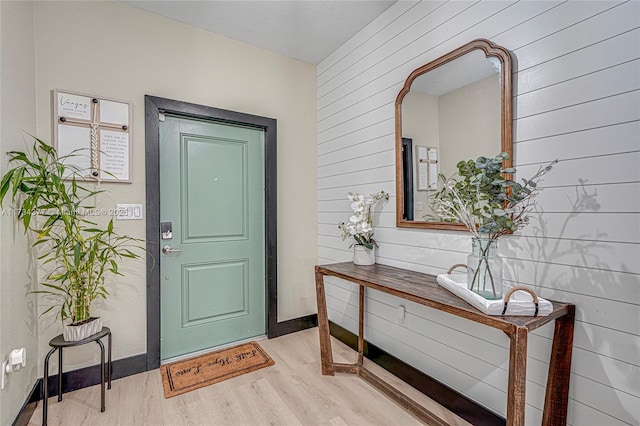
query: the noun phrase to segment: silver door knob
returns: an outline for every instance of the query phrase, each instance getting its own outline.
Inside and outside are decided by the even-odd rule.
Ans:
[[[177,249],[172,249],[171,246],[167,245],[162,248],[162,253],[166,255],[168,255],[174,252],[180,252],[183,250]]]

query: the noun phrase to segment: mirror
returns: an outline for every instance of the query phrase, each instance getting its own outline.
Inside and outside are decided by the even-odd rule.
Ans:
[[[460,161],[478,157],[482,155],[492,157],[502,151],[507,152],[512,158],[512,122],[511,57],[507,50],[484,39],[477,39],[417,69],[410,74],[396,100],[396,222],[398,227],[407,227],[454,230],[467,230],[461,223],[439,222],[432,216],[430,197],[443,187],[439,174],[449,177],[457,172],[456,164]]]

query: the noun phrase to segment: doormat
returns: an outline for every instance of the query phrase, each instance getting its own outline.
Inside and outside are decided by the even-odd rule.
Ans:
[[[175,362],[160,366],[165,398],[169,398],[206,386],[275,364],[275,363],[255,341],[189,359]]]

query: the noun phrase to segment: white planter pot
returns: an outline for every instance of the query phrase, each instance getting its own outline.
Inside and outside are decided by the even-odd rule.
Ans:
[[[353,261],[355,265],[363,265],[361,266],[371,265],[375,264],[375,252],[376,248],[374,245],[373,249],[368,249],[364,246],[360,245],[354,245],[354,254]]]
[[[102,330],[102,321],[100,317],[96,317],[98,318],[93,318],[89,321],[81,325],[77,325],[63,324],[63,337],[65,341],[73,342],[82,340],[99,332]]]

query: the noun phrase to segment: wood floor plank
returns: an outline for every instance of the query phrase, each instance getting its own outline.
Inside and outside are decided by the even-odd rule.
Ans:
[[[323,424],[322,426],[348,426],[348,424],[340,417],[335,417],[328,422]]]
[[[253,424],[271,425],[282,424],[295,426],[302,425],[293,412],[288,408],[268,381],[267,379],[259,379],[250,384],[239,388],[238,392],[245,401],[247,408],[254,410],[255,418],[258,420]]]
[[[100,387],[96,386],[65,394],[61,403],[53,396],[49,403],[49,425],[151,425],[320,425],[333,426],[356,425],[420,425],[420,421],[404,410],[357,376],[341,374],[332,377],[321,375],[318,332],[316,328],[259,342],[277,364],[269,367],[171,398],[165,400],[159,370],[142,373],[113,381],[112,389],[106,391],[106,412],[100,413]],[[373,363],[365,360],[366,367],[451,424],[458,426],[469,424]],[[351,363],[357,359],[357,353],[333,338],[334,362]],[[41,425],[42,410],[39,403],[29,425]]]

